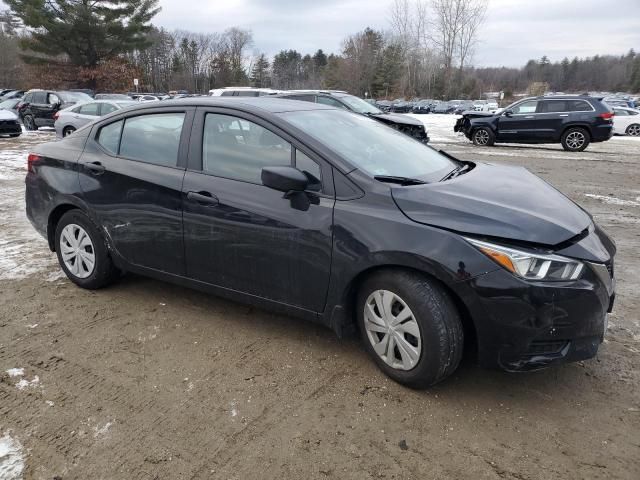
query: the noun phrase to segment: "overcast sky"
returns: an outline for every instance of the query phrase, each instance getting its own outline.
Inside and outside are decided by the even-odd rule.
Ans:
[[[599,54],[622,54],[633,48],[640,52],[640,0],[490,0],[486,21],[481,31],[481,42],[477,49],[475,64],[482,66],[521,66],[529,59],[546,55],[554,62],[566,57],[581,57]],[[292,48],[304,53],[312,53],[320,47],[326,52],[339,52],[342,38],[368,26],[379,29],[389,28],[388,13],[392,0],[160,0],[163,11],[152,22],[169,29],[183,29],[201,32],[222,31],[234,25],[253,30],[255,49],[272,55],[282,49]]]

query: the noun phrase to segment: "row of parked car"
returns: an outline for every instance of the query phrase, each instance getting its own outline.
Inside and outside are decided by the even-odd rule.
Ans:
[[[404,99],[397,99],[392,101],[388,100],[371,100],[371,103],[384,111],[396,113],[406,113],[427,114],[431,113],[448,114],[461,114],[462,112],[471,110],[478,111],[486,111],[493,112],[499,108],[497,102],[490,100],[457,100],[443,101],[431,99],[416,99],[408,101]]]
[[[30,90],[6,107],[14,113],[6,121],[11,124],[5,131],[0,130],[0,134],[8,134],[15,137],[21,134],[20,120],[27,130],[35,130],[41,127],[54,127],[59,138],[66,137],[85,125],[105,115],[141,102],[154,102],[169,99],[193,96],[184,91],[172,92],[168,95],[164,94],[137,93],[121,94],[97,94],[92,98],[87,91],[70,91]],[[268,95],[275,98],[291,99],[322,104],[368,116],[410,136],[423,143],[428,143],[429,138],[423,122],[408,116],[386,113],[366,101],[342,91],[318,90],[279,91],[244,87],[231,87],[212,91],[208,96],[231,96],[254,97]]]

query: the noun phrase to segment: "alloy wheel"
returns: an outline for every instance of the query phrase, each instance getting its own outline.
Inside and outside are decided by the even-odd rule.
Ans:
[[[420,329],[414,314],[406,303],[396,294],[387,290],[377,290],[370,294],[365,303],[364,310],[364,325],[367,336],[375,352],[386,364],[395,369],[402,370],[410,370],[416,366],[421,357],[421,338]]]
[[[475,131],[475,139],[477,144],[480,145],[484,146],[488,144],[489,138],[489,134],[486,130],[482,129]]]
[[[586,139],[584,133],[577,131],[575,131],[568,134],[566,140],[567,145],[572,149],[578,149],[584,145]]]
[[[634,124],[632,125],[630,125],[627,130],[627,134],[631,136],[640,136],[640,125]]]
[[[75,276],[82,279],[89,277],[93,273],[95,266],[95,250],[90,237],[86,231],[80,226],[76,224],[69,224],[64,227],[60,236],[60,251],[62,259],[67,269]]]

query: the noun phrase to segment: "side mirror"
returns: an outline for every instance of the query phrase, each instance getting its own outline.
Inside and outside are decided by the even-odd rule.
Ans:
[[[513,111],[509,109],[510,110],[506,110],[503,112],[504,116],[505,116],[509,117],[513,115]]]
[[[294,167],[276,166],[272,167],[263,167],[261,174],[261,178],[263,185],[276,190],[288,193],[297,192],[303,192],[308,188],[309,181],[306,175],[302,172]]]

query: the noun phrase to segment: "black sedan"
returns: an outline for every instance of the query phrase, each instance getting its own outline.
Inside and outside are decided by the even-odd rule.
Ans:
[[[369,353],[384,372],[397,381],[416,388],[431,385],[455,372],[466,346],[477,352],[481,365],[519,371],[594,357],[603,338],[614,297],[613,261],[615,245],[586,212],[541,179],[522,168],[460,161],[362,115],[321,105],[265,98],[197,98],[151,103],[111,113],[60,141],[38,145],[28,159],[26,206],[28,218],[49,243],[68,278],[82,288],[98,289],[118,280],[122,272],[135,272],[324,324],[341,336],[358,331]]]

